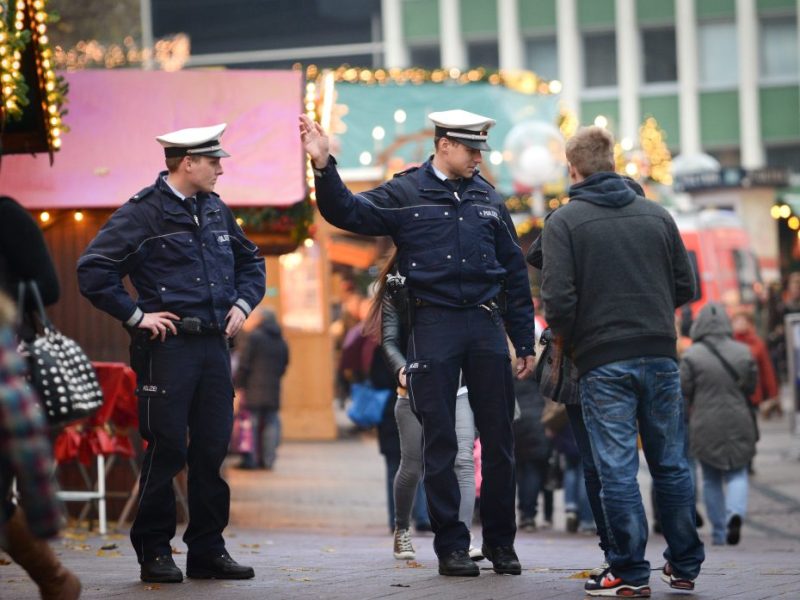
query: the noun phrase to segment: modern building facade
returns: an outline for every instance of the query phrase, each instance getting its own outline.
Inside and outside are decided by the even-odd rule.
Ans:
[[[293,3],[263,3],[246,0],[227,1],[222,12],[219,3],[206,0],[152,0],[153,27],[156,37],[183,30],[192,38],[192,56],[187,66],[225,66],[239,68],[287,68],[297,63],[331,67],[345,63],[368,67],[483,68],[529,69],[562,83],[562,99],[586,124],[603,115],[618,138],[636,140],[638,127],[649,114],[655,117],[667,134],[667,143],[674,154],[710,153],[724,166],[740,166],[749,169],[771,166],[800,170],[800,42],[798,38],[799,0],[303,0]],[[209,33],[208,21],[219,24]]]

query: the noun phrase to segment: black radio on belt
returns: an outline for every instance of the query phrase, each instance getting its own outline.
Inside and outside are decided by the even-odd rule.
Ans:
[[[202,331],[202,322],[200,318],[196,317],[184,317],[179,323],[179,329],[183,332],[189,334],[200,334]]]

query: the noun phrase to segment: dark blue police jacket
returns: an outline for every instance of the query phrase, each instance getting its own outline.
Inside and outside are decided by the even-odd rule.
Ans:
[[[318,207],[323,217],[337,227],[364,235],[390,235],[398,248],[398,267],[414,297],[437,305],[462,308],[479,306],[497,296],[504,284],[507,296],[506,327],[519,357],[533,354],[533,308],[526,266],[510,216],[500,196],[484,178],[477,174],[465,182],[460,192],[455,192],[434,173],[430,159],[421,166],[403,172],[373,190],[354,194],[344,185],[335,167],[335,159],[331,158],[329,164],[315,176]]]
[[[163,179],[167,172],[161,172],[153,185],[142,190],[116,211],[92,241],[78,261],[79,290],[97,307],[131,326],[137,325],[144,312],[170,311],[181,317],[199,317],[206,326],[224,329],[226,316],[234,304],[246,315],[262,300],[265,290],[265,266],[256,246],[246,238],[229,209],[215,193],[197,195],[200,226],[196,224],[184,201],[175,196]],[[138,294],[135,303],[121,283],[128,274]]]

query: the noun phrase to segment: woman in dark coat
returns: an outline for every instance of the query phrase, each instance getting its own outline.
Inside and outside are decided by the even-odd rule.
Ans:
[[[757,377],[756,364],[747,346],[733,340],[731,322],[723,306],[710,302],[701,311],[691,329],[692,345],[683,355],[680,367],[682,391],[690,409],[689,432],[691,453],[701,463],[704,483],[704,497],[708,516],[712,524],[712,540],[714,544],[735,544],[739,542],[740,530],[747,506],[748,478],[748,465],[755,453],[757,430],[749,399],[755,388]]]
[[[274,313],[265,308],[261,313],[261,323],[249,334],[236,374],[236,384],[243,394],[243,406],[249,411],[254,437],[253,453],[243,456],[241,468],[263,468],[269,470],[273,468],[280,439],[281,426],[279,416],[281,393],[281,381],[289,362],[289,351]]]

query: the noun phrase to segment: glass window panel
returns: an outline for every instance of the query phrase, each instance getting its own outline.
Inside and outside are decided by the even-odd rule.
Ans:
[[[736,30],[735,23],[710,23],[700,24],[698,28],[698,42],[700,58],[700,64],[699,75],[701,84],[724,85],[735,85],[738,81],[738,54]]]
[[[646,29],[642,31],[642,44],[644,55],[644,82],[649,83],[677,81],[677,62],[675,29],[672,27],[664,29]]]
[[[550,38],[533,38],[525,41],[525,53],[526,67],[541,77],[549,80],[558,79],[558,54],[556,37]]]
[[[617,86],[616,53],[616,42],[614,32],[607,33],[588,33],[583,35],[584,75],[584,85],[588,88],[594,87]]]
[[[798,53],[797,24],[795,19],[763,19],[760,24],[760,52],[761,74],[764,77],[798,76]]]
[[[431,45],[429,46],[412,46],[409,48],[410,62],[410,66],[428,69],[436,69],[441,67],[441,62],[440,49],[438,45]]]
[[[498,43],[495,39],[488,41],[482,41],[468,42],[467,47],[468,66],[471,68],[482,67],[489,69],[497,69],[499,66],[499,52]]]
[[[766,153],[767,165],[770,167],[777,167],[786,168],[795,173],[800,172],[800,145],[789,145],[783,146],[766,147]]]

